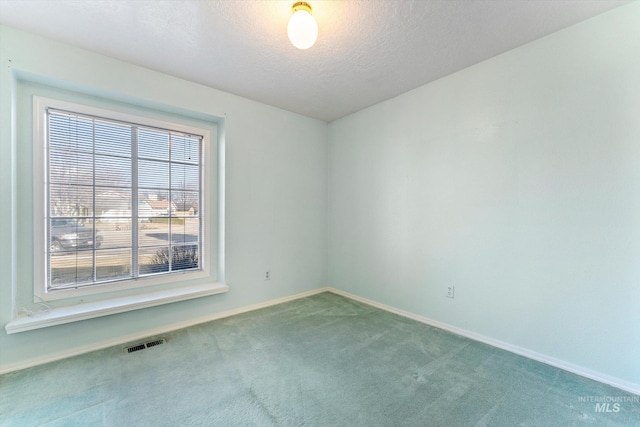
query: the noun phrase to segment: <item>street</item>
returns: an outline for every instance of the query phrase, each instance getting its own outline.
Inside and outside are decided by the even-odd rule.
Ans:
[[[95,251],[96,272],[98,280],[111,279],[131,276],[131,233],[130,220],[119,219],[115,221],[97,222],[96,227],[96,236],[101,236],[100,245]],[[92,249],[71,251],[64,250],[52,253],[50,258],[51,276],[51,283],[53,287],[85,281],[91,282],[93,278],[93,262],[94,254]],[[149,266],[157,265],[161,259],[158,255],[158,251],[168,250],[169,242],[169,226],[168,219],[162,218],[163,222],[140,222],[138,242],[139,247],[138,256],[138,262],[141,272],[149,270]],[[197,244],[199,231],[199,217],[174,219],[171,227],[172,245],[179,245],[185,244],[191,246]],[[84,226],[91,227],[91,223]]]

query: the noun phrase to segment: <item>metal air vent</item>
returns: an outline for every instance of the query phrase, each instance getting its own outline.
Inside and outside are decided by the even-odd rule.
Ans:
[[[126,353],[130,353],[140,351],[149,348],[164,344],[167,342],[165,338],[161,338],[155,340],[143,343],[133,345],[125,348]]]

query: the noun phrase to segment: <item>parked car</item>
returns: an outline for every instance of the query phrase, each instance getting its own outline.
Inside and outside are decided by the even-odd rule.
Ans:
[[[50,238],[50,251],[55,252],[63,250],[90,249],[94,247],[94,232],[93,228],[84,226],[84,224],[76,219],[58,218],[51,219]],[[95,240],[95,248],[99,248],[104,238],[96,231]]]

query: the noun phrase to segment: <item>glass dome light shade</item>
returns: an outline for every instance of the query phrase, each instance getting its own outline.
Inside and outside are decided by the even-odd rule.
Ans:
[[[315,42],[318,35],[318,27],[316,22],[311,13],[311,9],[309,5],[301,6],[297,3],[293,8],[294,12],[289,21],[288,26],[288,36],[292,44],[299,49],[309,49]]]

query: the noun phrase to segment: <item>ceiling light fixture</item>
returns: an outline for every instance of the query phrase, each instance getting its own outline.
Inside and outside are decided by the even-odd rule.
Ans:
[[[293,4],[292,9],[292,15],[288,24],[288,36],[292,44],[299,49],[309,49],[315,42],[318,35],[318,27],[316,22],[311,13],[312,9],[308,3],[301,1]]]

